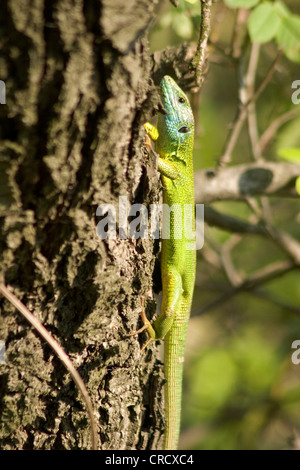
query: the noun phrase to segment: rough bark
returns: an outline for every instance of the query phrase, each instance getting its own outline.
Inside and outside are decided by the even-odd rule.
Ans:
[[[150,83],[150,57],[145,37],[155,3],[147,0],[65,0],[48,1],[2,0],[0,6],[0,78],[6,82],[6,105],[0,105],[0,236],[1,278],[41,321],[61,344],[78,368],[92,398],[102,449],[141,449],[159,447],[163,428],[162,405],[162,370],[153,345],[141,354],[139,345],[146,337],[127,337],[138,326],[141,297],[145,296],[149,317],[155,311],[152,286],[159,286],[154,263],[159,247],[156,241],[144,239],[101,240],[96,234],[96,208],[103,203],[118,205],[118,196],[127,196],[129,204],[138,203],[150,204],[158,199],[159,185],[157,172],[145,169],[143,124],[155,104]],[[6,363],[0,365],[0,449],[85,449],[91,447],[87,414],[77,390],[63,366],[47,345],[6,300],[1,297],[0,337],[6,344]]]

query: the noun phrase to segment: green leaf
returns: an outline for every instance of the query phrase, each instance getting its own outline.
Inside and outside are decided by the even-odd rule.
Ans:
[[[278,44],[283,46],[288,49],[295,48],[300,46],[300,17],[295,15],[292,15],[282,18],[280,26],[277,32],[276,37]]]
[[[285,49],[284,52],[287,58],[294,62],[299,63],[300,63],[300,45],[294,48]]]
[[[283,17],[285,16],[289,16],[291,13],[287,6],[281,1],[279,0],[274,2],[274,8],[277,12],[279,16]]]
[[[279,46],[283,46],[285,55],[291,60],[296,62],[300,62],[300,16],[296,15],[290,15],[283,18],[279,27],[276,34],[276,39]]]
[[[281,22],[281,20],[273,4],[269,2],[264,3],[259,5],[251,12],[248,22],[248,28],[251,39],[253,42],[264,43],[269,41],[274,38],[279,27]]]
[[[224,3],[230,8],[251,8],[257,4],[258,4],[260,0],[224,0]]]
[[[190,39],[193,33],[193,24],[191,19],[184,13],[179,13],[174,16],[172,23],[173,28],[177,35],[185,39]]]
[[[167,12],[161,16],[159,23],[160,27],[163,29],[167,28],[171,25],[173,18],[173,12],[167,11],[169,12]]]
[[[283,158],[289,161],[296,163],[300,163],[300,148],[283,148],[278,150],[278,155]]]

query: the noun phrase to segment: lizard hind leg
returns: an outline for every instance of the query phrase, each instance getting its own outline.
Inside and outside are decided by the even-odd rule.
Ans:
[[[129,336],[134,336],[146,330],[150,336],[146,343],[145,343],[141,349],[141,353],[153,340],[154,342],[157,338],[158,340],[156,333],[147,317],[145,312],[144,301],[144,297],[142,297],[141,302],[142,309],[141,310],[140,314],[143,322],[143,326],[139,329],[128,335]]]

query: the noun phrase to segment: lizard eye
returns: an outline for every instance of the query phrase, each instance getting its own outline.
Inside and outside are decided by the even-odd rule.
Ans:
[[[178,132],[182,133],[186,133],[189,132],[190,129],[186,126],[184,126],[180,128]]]
[[[183,97],[179,97],[178,101],[181,103],[185,103],[185,99]]]

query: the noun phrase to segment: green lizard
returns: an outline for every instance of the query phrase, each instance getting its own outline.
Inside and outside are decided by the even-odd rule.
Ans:
[[[177,449],[180,427],[183,365],[186,335],[191,306],[194,287],[196,262],[195,239],[195,221],[193,160],[194,120],[192,111],[187,97],[171,77],[166,76],[162,79],[160,87],[162,103],[167,113],[159,115],[157,129],[149,123],[145,123],[145,128],[149,136],[156,141],[156,149],[159,155],[158,164],[158,170],[161,174],[163,189],[163,203],[174,207],[174,212],[170,211],[170,236],[162,240],[161,268],[163,293],[161,314],[152,325],[147,319],[143,310],[142,314],[144,325],[142,329],[147,329],[150,337],[148,342],[164,338],[165,342],[164,349],[165,376],[167,380],[165,392],[166,414],[167,424],[165,434],[164,449]],[[190,234],[185,230],[189,223]],[[163,214],[163,231],[165,218]]]

